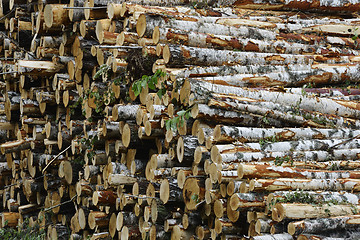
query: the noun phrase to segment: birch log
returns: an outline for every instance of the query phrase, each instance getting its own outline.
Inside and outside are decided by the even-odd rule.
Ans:
[[[264,191],[262,190],[270,191],[276,191],[295,190],[299,189],[300,190],[309,190],[316,191],[320,190],[333,191],[359,191],[360,181],[357,179],[302,179],[282,178],[277,179],[259,179],[255,180],[255,184],[254,191]]]
[[[320,179],[330,179],[349,178],[353,178],[355,179],[360,178],[360,171],[337,171],[323,170],[301,169],[292,167],[274,166],[270,166],[266,164],[255,164],[257,165],[249,164],[239,164],[237,169],[237,173],[238,178],[259,178],[263,177],[270,178],[297,178]]]
[[[351,138],[356,136],[360,134],[360,130],[340,129],[329,129],[307,128],[255,128],[241,127],[221,125],[217,125],[213,133],[214,141],[219,142],[231,142],[235,141],[246,142],[255,142],[261,139],[269,139],[274,137],[280,140],[289,140],[312,139],[342,139]]]
[[[217,122],[221,122],[225,123],[241,125],[246,126],[259,126],[263,125],[280,126],[284,125],[278,121],[268,117],[268,124],[264,122],[262,116],[253,114],[244,114],[240,112],[230,111],[224,111],[220,109],[212,108],[208,106],[200,103],[197,107],[193,108],[192,115],[193,118],[203,119],[210,120]]]
[[[277,214],[272,215],[273,220],[277,221],[281,221],[284,219],[297,219],[314,218],[318,218],[331,217],[358,214],[358,211],[356,207],[350,205],[346,205],[314,206],[310,204],[292,203],[278,203],[273,207],[277,209]]]
[[[175,29],[180,29],[191,32],[196,32],[212,34],[219,35],[223,35],[240,37],[249,38],[255,37],[259,39],[263,39],[276,40],[276,34],[272,31],[257,28],[245,27],[244,26],[238,27],[227,26],[219,24],[199,22],[200,21],[185,21],[173,19],[166,19],[158,16],[152,17],[146,14],[146,22],[142,21],[138,24],[144,25],[139,29],[143,29],[140,33],[144,35],[151,36],[156,26],[163,27]]]
[[[256,9],[260,8],[270,10],[268,9],[275,10],[292,10],[294,9],[312,11],[328,11],[337,12],[341,11],[348,12],[354,12],[359,11],[359,6],[360,2],[356,1],[345,1],[337,2],[329,1],[311,0],[306,2],[290,1],[282,1],[282,0],[271,2],[264,0],[256,1],[252,0],[248,1],[241,0],[235,2],[234,5],[238,7],[252,9]]]
[[[305,44],[288,42],[283,40],[267,40],[269,41],[255,39],[251,39],[232,36],[211,34],[198,32],[184,31],[184,30],[161,27],[162,28],[154,28],[153,41],[156,35],[160,42],[167,43],[178,44],[179,42],[184,45],[192,47],[214,48],[218,49],[237,50],[253,52],[281,53],[284,54],[302,54],[306,53],[311,54],[323,54],[323,51],[330,51],[324,47]],[[333,48],[332,51],[340,54],[341,55],[354,55],[358,52],[355,50],[344,50],[340,48]]]
[[[343,82],[345,78],[351,82],[357,82],[359,76],[357,68],[353,68],[345,66],[334,69],[314,69],[306,71],[296,71],[286,70],[282,72],[274,72],[263,74],[240,74],[225,76],[212,77],[208,77],[196,78],[200,81],[205,81],[222,85],[240,87],[249,86],[247,87],[286,86],[302,86],[310,83],[315,86],[319,86],[327,84],[334,84]]]
[[[166,45],[163,51],[163,57],[168,67],[182,67],[185,65],[191,65],[193,64],[202,66],[207,65],[219,66],[220,65],[232,65],[241,64],[245,65],[247,64],[254,65],[258,64],[263,65],[269,64],[270,65],[295,64],[311,64],[315,61],[326,63],[348,63],[352,61],[349,57],[343,56],[336,58],[332,58],[321,55],[299,55],[283,54],[267,53],[245,52],[240,52],[225,50],[219,50],[208,48],[200,48],[181,46],[170,46]]]
[[[310,219],[294,222],[290,222],[288,225],[288,233],[292,235],[296,235],[304,233],[316,233],[324,231],[338,230],[345,229],[349,229],[358,227],[360,223],[360,215],[351,215],[349,216],[343,216],[326,218]]]
[[[315,111],[320,112],[325,114],[336,115],[346,117],[359,118],[360,112],[357,108],[356,103],[342,101],[338,101],[326,98],[316,98],[304,97],[292,94],[286,93],[277,93],[268,91],[258,90],[251,90],[233,87],[223,86],[215,84],[193,81],[189,79],[191,85],[192,91],[199,93],[204,93],[204,90],[210,90],[216,93],[233,94],[254,99],[269,101],[276,103],[280,103],[285,104],[291,106],[297,106],[302,109],[311,111]],[[199,86],[201,83],[201,87]]]

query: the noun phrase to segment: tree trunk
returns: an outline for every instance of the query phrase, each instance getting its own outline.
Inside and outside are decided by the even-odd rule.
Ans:
[[[254,191],[261,191],[265,190],[270,191],[277,191],[294,190],[298,189],[303,190],[309,190],[316,191],[320,190],[325,191],[323,190],[332,191],[358,191],[360,190],[359,186],[360,182],[356,179],[295,179],[282,178],[278,179],[259,179],[255,180],[255,184]]]
[[[336,58],[326,57],[322,55],[301,55],[283,54],[267,53],[245,52],[237,52],[226,50],[219,50],[208,48],[198,48],[182,46],[165,46],[163,53],[163,57],[168,67],[182,67],[186,65],[198,65],[202,66],[207,65],[213,66],[242,64],[245,65],[254,65],[258,64],[263,65],[302,64],[311,64],[317,61],[325,63],[330,63],[334,62],[341,63],[349,63],[352,61],[350,57],[344,56]]]
[[[235,210],[246,208],[254,208],[252,207],[260,208],[264,208],[265,206],[265,198],[266,194],[262,193],[234,193],[231,197],[227,203],[231,205],[231,209],[235,211]]]
[[[220,109],[212,108],[208,106],[203,104],[199,104],[196,110],[192,111],[192,117],[198,119],[203,119],[209,121],[213,121],[218,123],[221,122],[225,124],[235,124],[245,126],[259,126],[263,125],[267,126],[267,123],[263,122],[263,117],[259,115],[253,114],[247,114],[239,112],[231,111],[224,111]],[[268,124],[272,126],[282,126],[281,122],[268,117]]]
[[[343,229],[349,229],[359,227],[360,221],[360,215],[352,215],[350,216],[343,216],[326,218],[310,219],[294,222],[290,222],[288,225],[288,233],[292,235],[296,235],[304,233],[316,233],[324,231],[338,230]]]
[[[284,233],[280,234],[275,234],[273,235],[267,234],[260,236],[255,236],[250,239],[255,240],[293,240],[293,238],[290,234]]]
[[[234,5],[238,7],[250,9],[256,9],[260,8],[266,10],[296,10],[317,11],[324,12],[322,11],[337,12],[354,12],[359,11],[359,1],[347,1],[336,3],[329,1],[311,0],[305,3],[303,2],[289,2],[279,1],[269,2],[264,0],[256,1],[253,0],[247,1],[240,0],[235,2]]]
[[[357,214],[358,212],[357,208],[353,206],[349,205],[341,205],[319,206],[314,206],[309,204],[291,203],[278,203],[273,207],[277,209],[277,214],[272,214],[272,219],[275,221],[281,221],[285,219],[295,219],[316,218],[320,218],[340,216]]]
[[[264,164],[258,164],[254,165],[250,164],[239,164],[237,171],[238,178],[259,178],[263,177],[268,178],[297,178],[320,179],[330,179],[349,178],[353,178],[355,179],[360,178],[360,171],[329,171],[323,170],[301,169],[292,167],[288,167],[276,166]]]
[[[198,88],[198,95],[206,89],[210,90],[216,93],[233,94],[254,99],[269,101],[272,102],[285,104],[291,106],[296,106],[302,109],[310,111],[315,111],[320,112],[326,114],[331,114],[346,117],[359,118],[360,114],[355,105],[351,105],[351,103],[347,103],[343,101],[338,101],[326,98],[315,98],[305,97],[297,95],[286,93],[279,93],[261,90],[250,90],[232,87],[223,86],[214,84],[207,84],[202,82],[199,90],[198,87],[190,78],[189,81],[192,86],[192,91],[196,92]]]
[[[240,127],[221,125],[216,125],[213,136],[215,142],[232,142],[236,141],[245,142],[254,142],[258,141],[262,139],[269,139],[274,138],[280,141],[290,141],[310,139],[342,139],[351,138],[356,136],[360,134],[360,131],[356,130],[344,129],[329,129],[307,128],[256,128]]]

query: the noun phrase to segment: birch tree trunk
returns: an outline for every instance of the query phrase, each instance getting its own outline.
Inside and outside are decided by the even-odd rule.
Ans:
[[[355,179],[360,178],[360,171],[337,171],[323,170],[301,169],[291,167],[273,166],[265,164],[255,164],[257,165],[249,164],[239,164],[237,171],[238,178],[259,178],[263,177],[270,178],[297,178],[320,179],[330,179],[349,178],[353,178]]]
[[[356,207],[350,205],[346,205],[314,206],[310,204],[290,203],[277,203],[274,208],[276,208],[278,214],[273,215],[272,217],[274,221],[281,221],[285,219],[296,219],[315,218],[319,218],[340,216],[358,214]]]
[[[291,106],[296,106],[301,109],[320,112],[326,114],[330,114],[345,117],[360,118],[360,112],[357,108],[355,103],[334,100],[326,98],[315,98],[305,97],[287,93],[272,92],[268,91],[260,90],[251,90],[239,88],[201,82],[195,81],[189,79],[191,86],[193,92],[197,92],[199,94],[204,93],[204,91],[210,90],[216,93],[231,94],[239,95],[241,96],[259,100],[263,100],[276,103],[280,103],[284,104]],[[201,86],[200,88],[199,83]]]
[[[162,27],[154,29],[153,40],[155,33],[158,37],[160,42],[167,43],[178,44],[179,42],[184,45],[192,47],[215,48],[219,49],[236,50],[255,52],[280,53],[285,54],[302,54],[306,53],[310,54],[323,54],[324,51],[329,51],[327,48],[320,46],[289,42],[282,40],[263,40],[243,38],[235,36],[207,34],[209,33],[194,32],[178,29]],[[357,55],[357,50],[348,50],[340,48],[334,48],[330,50],[341,55]]]
[[[253,0],[247,1],[241,0],[235,2],[234,5],[238,7],[252,9],[258,9],[258,8],[270,10],[295,10],[293,9],[312,11],[325,11],[336,12],[340,11],[349,12],[354,12],[359,11],[359,1],[355,0],[356,1],[344,1],[338,2],[328,1],[312,0],[305,2],[297,2],[290,1],[290,2],[279,0],[271,2],[264,0],[257,1]]]
[[[255,180],[255,184],[254,191],[274,191],[297,190],[308,190],[317,191],[321,190],[332,191],[359,191],[360,187],[360,181],[357,179],[302,179],[282,178],[277,179],[259,179]]]
[[[199,104],[192,112],[192,117],[200,119],[212,120],[216,122],[221,122],[225,123],[241,125],[246,126],[259,126],[263,125],[278,126],[283,126],[283,124],[279,121],[269,118],[267,123],[263,121],[263,117],[261,115],[251,114],[244,114],[240,112],[230,111],[224,111],[220,109],[212,108],[208,106],[203,104]]]
[[[282,72],[274,72],[263,74],[240,74],[224,76],[218,76],[197,78],[197,80],[229,86],[240,87],[259,87],[282,86],[302,86],[309,83],[313,84],[316,86],[328,84],[334,84],[343,82],[345,76],[348,81],[353,82],[357,82],[359,78],[358,69],[344,66],[331,69],[314,69],[306,71],[296,71],[286,70]]]
[[[245,52],[241,52],[225,50],[219,50],[208,48],[200,48],[181,46],[168,46],[166,45],[163,51],[163,57],[168,67],[182,67],[185,65],[201,65],[199,66],[210,65],[216,66],[223,65],[234,65],[238,64],[247,65],[257,65],[255,64],[263,65],[270,64],[268,65],[299,64],[311,64],[315,61],[326,63],[348,63],[352,61],[349,57],[345,56],[335,58],[325,57],[322,55],[301,55],[283,54],[267,53]]]
[[[215,142],[232,142],[236,141],[247,142],[255,142],[261,139],[269,139],[274,137],[280,141],[287,140],[287,141],[291,140],[293,141],[297,140],[314,139],[342,139],[351,138],[356,136],[360,134],[360,130],[340,129],[329,129],[307,128],[258,128],[238,127],[234,126],[216,125],[213,136]]]
[[[292,235],[296,235],[304,233],[316,233],[324,231],[338,230],[343,229],[349,229],[354,228],[359,226],[360,222],[360,215],[353,215],[349,216],[343,216],[326,218],[310,219],[294,222],[290,222],[288,225],[288,233]]]

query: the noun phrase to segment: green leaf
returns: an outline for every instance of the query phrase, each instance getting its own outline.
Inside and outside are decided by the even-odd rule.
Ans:
[[[178,130],[177,129],[177,122],[180,120],[178,118],[174,118],[177,119],[175,121],[171,121],[171,129],[174,131]]]
[[[186,112],[185,110],[182,110],[176,113],[178,114],[176,115],[180,116],[184,116]]]
[[[150,89],[155,90],[156,88],[156,86],[155,86],[153,81],[149,81],[148,86]]]
[[[164,88],[160,89],[159,89],[157,93],[157,94],[160,100],[161,98],[162,100],[162,96],[166,93],[166,89]]]
[[[147,81],[145,80],[141,80],[140,84],[141,82],[141,88],[145,88],[147,84]]]
[[[166,130],[170,130],[171,126],[171,120],[169,119],[167,121],[166,119],[166,124],[165,127],[166,125]]]

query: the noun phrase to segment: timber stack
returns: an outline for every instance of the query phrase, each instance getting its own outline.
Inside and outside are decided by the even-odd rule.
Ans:
[[[229,239],[278,240],[303,239],[360,239],[360,112],[359,103],[360,59],[359,20],[360,1],[217,0],[213,1],[161,0],[106,1],[102,0],[63,0],[59,1],[1,0],[1,41],[0,151],[1,228],[27,227],[45,231],[47,239]]]

